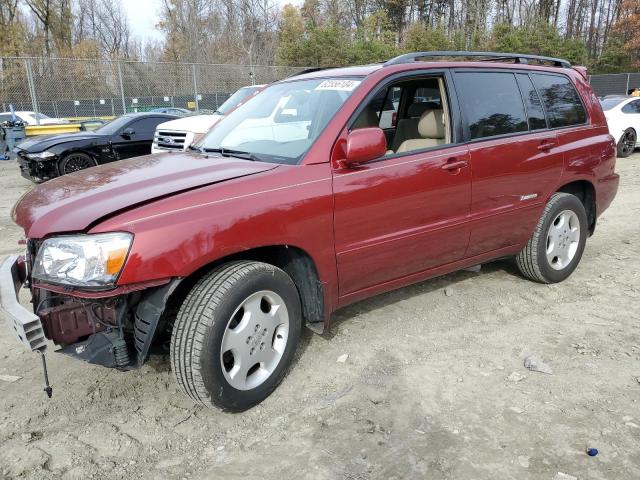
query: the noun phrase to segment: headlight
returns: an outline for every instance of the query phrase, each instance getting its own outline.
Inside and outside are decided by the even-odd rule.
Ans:
[[[56,154],[52,152],[48,151],[42,151],[44,152],[37,153],[27,154],[28,159],[32,159],[41,160],[51,158],[56,156]]]
[[[48,239],[43,242],[38,252],[33,266],[32,277],[47,283],[86,287],[105,287],[114,286],[128,254],[133,236],[128,233],[113,233],[95,234],[72,236],[61,236]]]

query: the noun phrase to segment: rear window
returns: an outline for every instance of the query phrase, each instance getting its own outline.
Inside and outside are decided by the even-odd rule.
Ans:
[[[469,130],[471,139],[475,139],[527,131],[528,127],[523,101],[515,77],[513,73],[473,72],[461,72],[456,74],[456,89],[461,97],[465,117]]]
[[[587,116],[579,96],[573,85],[567,77],[555,75],[537,74],[531,74],[532,79],[541,98],[547,114],[549,122],[551,128],[563,127],[575,125],[580,125],[586,123]]]
[[[606,111],[610,110],[614,108],[618,105],[626,100],[626,98],[622,97],[624,98],[607,98],[600,100],[601,105],[603,110]]]

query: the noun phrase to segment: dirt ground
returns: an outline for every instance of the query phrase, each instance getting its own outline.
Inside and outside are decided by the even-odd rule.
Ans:
[[[166,358],[156,357],[140,371],[123,373],[85,364],[52,352],[48,356],[54,395],[50,401],[42,391],[40,358],[24,350],[0,324],[0,478],[61,479],[165,478],[170,479],[416,479],[640,479],[640,157],[639,153],[617,162],[622,184],[615,202],[602,218],[577,271],[563,284],[547,286],[525,281],[508,261],[484,265],[481,273],[459,272],[355,304],[338,312],[331,334],[322,337],[306,332],[293,370],[273,395],[258,407],[238,415],[196,407],[178,391]],[[14,162],[0,162],[0,255],[22,250],[16,243],[22,234],[9,219],[11,206],[31,184],[20,177]],[[525,369],[524,359],[534,353],[553,369],[552,375]],[[584,453],[587,446],[600,450],[594,458]],[[344,364],[336,359],[348,353]]]

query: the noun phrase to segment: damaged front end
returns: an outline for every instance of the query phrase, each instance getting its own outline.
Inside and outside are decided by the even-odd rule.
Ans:
[[[162,348],[163,344],[168,344],[172,320],[171,315],[176,313],[176,307],[170,304],[171,297],[182,279],[169,279],[117,287],[109,290],[90,291],[40,282],[31,276],[37,245],[34,241],[28,241],[26,257],[13,255],[0,261],[0,309],[17,339],[31,351],[45,353],[48,338],[61,348],[56,351],[87,362],[121,370],[128,370],[142,366],[155,346]],[[33,313],[18,303],[18,294],[21,287],[30,290]]]
[[[41,320],[45,336],[60,347],[59,352],[90,363],[123,370],[138,368],[144,364],[148,357],[155,340],[168,338],[171,326],[164,314],[170,297],[180,282],[178,278],[158,286],[148,285],[138,285],[139,290],[122,289],[109,292],[91,293],[67,291],[52,286],[35,284],[31,286],[35,313]]]

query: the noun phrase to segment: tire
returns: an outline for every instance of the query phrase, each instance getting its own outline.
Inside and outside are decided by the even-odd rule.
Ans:
[[[58,168],[60,176],[89,168],[97,165],[96,161],[89,155],[81,152],[73,152],[66,155],[59,161]]]
[[[637,140],[637,136],[636,131],[632,128],[628,128],[623,134],[620,139],[617,145],[617,156],[621,158],[625,158],[630,156],[634,151]]]
[[[588,231],[587,215],[584,206],[578,197],[565,193],[554,193],[547,204],[532,236],[525,247],[516,257],[516,263],[521,273],[526,277],[534,281],[547,284],[560,282],[568,278],[578,265],[584,250]]]
[[[287,274],[275,266],[259,262],[239,261],[225,264],[214,269],[197,282],[185,299],[177,315],[172,332],[170,352],[172,368],[180,389],[195,401],[209,407],[216,407],[229,411],[243,411],[257,404],[269,396],[284,378],[291,363],[301,335],[302,319],[300,300],[296,286]],[[285,332],[282,322],[286,314],[288,325]],[[227,350],[227,344],[233,345],[233,349]]]

